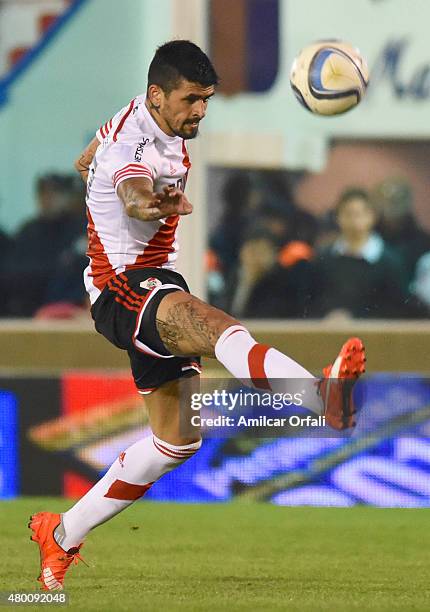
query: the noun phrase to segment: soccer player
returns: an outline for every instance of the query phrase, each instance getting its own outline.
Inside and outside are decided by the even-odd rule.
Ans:
[[[239,321],[190,294],[185,279],[174,270],[177,251],[176,231],[180,217],[190,214],[194,208],[183,193],[190,165],[185,141],[195,138],[218,81],[214,67],[201,49],[189,41],[175,39],[158,48],[150,65],[146,95],[138,96],[101,127],[76,164],[87,184],[88,248],[89,264],[84,274],[96,329],[117,347],[128,352],[132,372],[138,391],[144,396],[153,435],[137,442],[123,452],[97,484],[63,515],[46,512],[37,513],[29,519],[33,540],[39,544],[41,564],[40,582],[45,590],[62,589],[66,571],[73,561],[77,562],[82,542],[89,531],[113,517],[141,497],[163,475],[181,464],[197,452],[202,443],[198,429],[185,430],[180,425],[192,408],[179,399],[196,390],[201,356],[216,358],[238,379],[250,381],[257,387],[288,390],[296,378],[309,381],[308,408],[319,414],[325,414],[327,422],[337,430],[353,426],[354,420],[351,398],[352,385],[364,370],[364,347],[359,339],[353,338],[345,343],[334,363],[323,370],[325,379],[320,381],[300,365],[274,348],[259,344]],[[338,378],[342,385],[333,384]]]

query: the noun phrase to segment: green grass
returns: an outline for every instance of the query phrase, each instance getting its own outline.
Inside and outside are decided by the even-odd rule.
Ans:
[[[72,610],[147,611],[257,611],[264,610],[313,611],[326,610],[343,612],[352,611],[430,610],[430,541],[429,514],[427,510],[376,509],[361,507],[347,509],[285,508],[261,504],[193,505],[139,503],[90,534],[82,553],[91,567],[80,564],[70,570],[66,583]],[[0,590],[35,590],[38,571],[38,547],[30,541],[26,524],[30,513],[46,509],[59,512],[67,507],[63,500],[27,499],[0,503]]]

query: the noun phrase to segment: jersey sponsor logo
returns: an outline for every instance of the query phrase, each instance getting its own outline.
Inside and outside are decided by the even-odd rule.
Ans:
[[[140,285],[141,288],[151,290],[157,287],[159,287],[163,284],[162,281],[157,278],[153,277],[151,277],[141,282]]]
[[[149,142],[149,138],[144,138],[138,145],[134,157],[135,161],[140,162],[142,161],[142,155],[145,147]]]
[[[122,452],[121,452],[118,458],[120,464],[123,469],[124,467],[124,462],[126,454],[126,452],[124,451]]]

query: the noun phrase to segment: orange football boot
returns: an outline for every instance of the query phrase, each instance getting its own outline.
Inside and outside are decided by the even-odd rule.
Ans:
[[[343,345],[335,361],[323,369],[324,378],[320,383],[319,390],[324,403],[324,414],[326,418],[326,423],[334,429],[339,430],[350,428],[356,425],[354,416],[356,412],[352,396],[353,388],[358,379],[365,371],[365,348],[360,338],[350,338]]]
[[[41,584],[43,590],[62,590],[65,575],[72,562],[78,563],[78,560],[84,561],[79,553],[82,544],[67,551],[63,550],[56,542],[53,535],[55,530],[61,522],[61,518],[60,514],[45,512],[41,512],[31,516],[28,526],[34,534],[29,538],[39,545],[40,559],[40,573],[38,580]]]

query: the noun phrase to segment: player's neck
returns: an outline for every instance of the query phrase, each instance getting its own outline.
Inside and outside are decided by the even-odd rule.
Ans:
[[[168,125],[165,121],[161,116],[157,107],[153,106],[147,98],[145,101],[145,106],[152,118],[162,132],[163,131],[169,137],[175,136],[175,133],[170,129]]]

